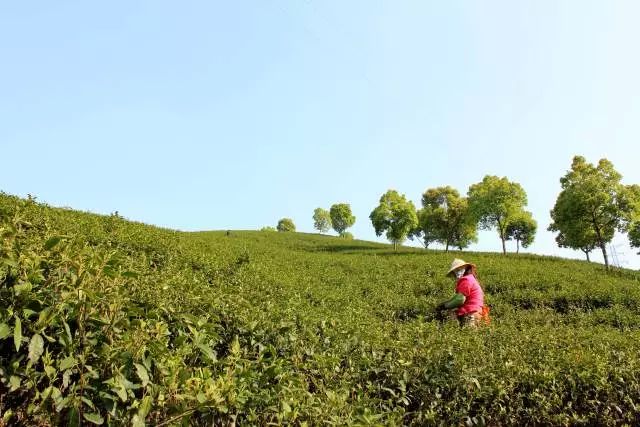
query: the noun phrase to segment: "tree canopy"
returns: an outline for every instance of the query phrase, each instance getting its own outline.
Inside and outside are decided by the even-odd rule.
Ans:
[[[629,237],[630,243],[633,248],[640,248],[640,222],[636,222],[631,228],[629,232]],[[638,254],[640,255],[640,251]]]
[[[331,206],[330,211],[330,217],[333,228],[337,233],[341,235],[349,228],[355,223],[356,218],[352,213],[350,205],[346,203],[338,203]]]
[[[634,248],[640,248],[640,185],[631,185],[626,188],[628,197],[632,207],[629,220],[629,230],[628,235],[631,247]]]
[[[386,231],[386,236],[394,245],[394,249],[398,250],[396,246],[404,241],[411,230],[415,229],[418,223],[418,220],[414,203],[406,199],[405,195],[400,195],[396,190],[390,190],[381,196],[378,206],[371,212],[370,217],[377,236],[379,236]]]
[[[457,247],[461,250],[467,247],[473,242],[477,241],[477,223],[470,213],[467,198],[461,197],[458,191],[449,186],[429,189],[422,195],[422,202],[423,208],[418,211],[418,227],[411,232],[411,237],[419,237],[423,239],[426,248],[430,242],[438,242],[444,245],[447,252],[451,246]]]
[[[563,226],[563,230],[558,229],[558,225],[554,222],[549,226],[548,230],[558,232],[558,233],[555,239],[559,247],[562,247],[580,250],[585,253],[587,261],[590,261],[590,254],[598,245],[596,235],[591,226],[587,223],[580,224],[578,220],[574,221],[575,222],[566,221]],[[613,229],[612,234],[606,238],[609,242],[613,237]]]
[[[519,253],[520,247],[527,248],[533,243],[537,229],[537,223],[530,212],[524,210],[522,213],[510,221],[506,230],[506,240],[515,240],[517,244],[517,253]]]
[[[284,218],[280,219],[277,225],[277,231],[282,232],[294,232],[296,229],[295,225],[292,219],[288,218]]]
[[[329,211],[319,207],[314,210],[313,218],[314,222],[314,228],[318,230],[320,233],[324,233],[328,231],[331,227],[331,217]]]
[[[497,230],[502,243],[503,253],[506,253],[507,228],[511,222],[521,215],[527,203],[527,194],[519,183],[511,182],[505,177],[501,178],[494,176],[487,175],[481,182],[471,186],[468,192],[470,210],[482,229],[490,229],[494,228]]]
[[[602,250],[606,269],[610,267],[606,248],[606,244],[612,240],[616,230],[623,232],[627,230],[633,217],[634,209],[634,187],[626,187],[621,184],[621,175],[614,168],[613,164],[608,159],[601,159],[596,166],[587,162],[583,156],[575,156],[572,162],[571,168],[560,180],[562,189],[551,212],[552,223],[548,229],[559,231],[563,236],[564,242],[572,247],[583,240],[593,239],[593,243]]]

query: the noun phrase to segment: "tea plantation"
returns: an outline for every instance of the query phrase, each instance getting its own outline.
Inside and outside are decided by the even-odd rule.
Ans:
[[[51,207],[5,195],[0,195],[0,425],[468,425],[542,424],[549,425],[636,425],[640,423],[640,273],[622,270],[606,274],[600,265],[548,257],[429,251],[404,248],[395,253],[390,246],[309,234],[246,231],[183,233],[126,221],[116,215],[102,216]],[[492,312],[492,324],[477,330],[460,329],[455,321],[440,321],[432,310],[435,304],[451,294],[454,282],[443,275],[455,255],[476,263]]]

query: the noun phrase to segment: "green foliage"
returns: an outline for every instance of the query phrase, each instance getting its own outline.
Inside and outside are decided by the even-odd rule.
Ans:
[[[562,235],[558,242],[566,246],[586,251],[595,246],[599,247],[602,251],[606,267],[609,267],[606,244],[611,241],[616,230],[625,231],[631,219],[634,209],[633,200],[628,196],[633,192],[621,184],[621,175],[614,169],[613,164],[606,159],[601,159],[597,166],[588,163],[584,157],[575,155],[570,171],[560,179],[562,189],[551,212],[552,223],[548,229],[555,231],[559,231]]]
[[[580,250],[585,253],[588,262],[590,261],[589,254],[598,246],[598,242],[596,234],[592,227],[587,223],[579,219],[570,220],[566,219],[564,221],[558,222],[552,222],[548,228],[549,231],[554,231],[558,233],[555,239],[559,247],[563,247]],[[613,237],[615,230],[609,228],[608,232],[611,234],[604,234],[609,242]],[[552,218],[557,217],[554,211],[552,211]],[[562,224],[562,230],[560,230],[558,224]]]
[[[294,223],[292,219],[288,218],[284,218],[280,219],[277,225],[277,231],[280,232],[295,232],[296,228]]]
[[[506,240],[515,240],[517,243],[517,253],[519,253],[520,246],[527,248],[533,243],[537,229],[537,223],[530,212],[524,211],[522,213],[510,221],[506,230]]]
[[[402,243],[410,232],[416,228],[418,224],[418,220],[415,207],[413,203],[406,199],[405,195],[400,195],[396,190],[390,190],[381,196],[379,205],[371,212],[370,217],[377,236],[379,236],[386,231],[386,237],[394,244],[394,248],[397,249],[397,245]]]
[[[313,221],[314,219],[314,228],[318,230],[320,233],[324,233],[328,231],[332,226],[331,217],[329,211],[319,207],[314,210]]]
[[[355,216],[353,216],[350,205],[345,203],[338,203],[331,206],[330,211],[330,217],[332,226],[335,231],[340,235],[343,233],[349,228],[354,225],[356,220]]]
[[[597,264],[523,254],[517,257],[475,253],[464,257],[476,264],[495,321],[479,330],[460,329],[455,322],[440,322],[432,308],[453,293],[454,281],[444,276],[452,259],[448,253],[401,248],[395,253],[388,245],[300,233],[269,233],[241,231],[181,233],[114,218],[52,208],[0,194],[0,418],[3,425],[361,425],[636,425],[640,394],[639,363],[640,341],[640,273],[622,269],[606,275]]]
[[[468,193],[469,201],[469,208],[472,214],[476,219],[482,229],[489,229],[496,228],[502,243],[503,253],[506,254],[507,228],[510,222],[522,214],[524,208],[527,204],[527,195],[519,183],[511,182],[505,177],[501,178],[494,176],[486,175],[482,182],[475,184],[471,186]]]
[[[631,247],[636,248],[640,248],[640,222],[636,222],[630,227],[629,236],[630,243]]]
[[[273,232],[277,231],[276,228],[269,226],[265,226],[260,229],[260,231],[265,232]]]
[[[430,242],[438,242],[444,245],[447,252],[451,246],[456,247],[462,250],[477,240],[477,222],[470,212],[467,199],[460,196],[457,190],[448,186],[430,189],[425,192],[422,197],[423,208],[418,211],[418,227],[414,230],[413,235],[422,237],[426,248]]]
[[[631,185],[626,187],[626,197],[631,208],[628,217],[628,235],[631,247],[636,248],[640,248],[640,185]]]

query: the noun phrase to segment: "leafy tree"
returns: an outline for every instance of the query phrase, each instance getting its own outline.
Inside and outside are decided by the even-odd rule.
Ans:
[[[555,239],[559,247],[565,248],[569,248],[582,251],[585,254],[587,262],[590,262],[590,253],[598,247],[598,240],[594,230],[589,223],[580,218],[565,218],[562,222],[553,221],[548,228],[549,231],[558,232]],[[606,241],[610,241],[614,238],[615,229],[608,229],[606,236]],[[552,209],[551,214],[554,219],[554,212]],[[562,225],[562,231],[559,227],[560,222]]]
[[[331,227],[331,217],[329,211],[328,211],[319,207],[314,210],[313,221],[314,219],[314,228],[323,233],[327,232]]]
[[[430,242],[438,242],[444,245],[447,253],[451,245],[457,247],[461,250],[467,247],[473,242],[477,241],[477,223],[470,214],[467,199],[460,196],[458,191],[449,186],[429,189],[422,195],[422,203],[423,207],[418,213],[418,228],[427,247]]]
[[[473,243],[475,243],[478,241],[477,234],[477,222],[473,221],[469,221],[464,223],[459,227],[453,230],[450,241],[451,245],[457,247],[461,251],[469,246]]]
[[[269,226],[264,226],[266,227],[262,227],[260,231],[267,232],[275,232],[276,230],[276,228]]]
[[[636,248],[640,248],[640,185],[632,185],[627,187],[627,195],[631,203],[632,207],[630,218],[630,223],[628,235],[631,247]]]
[[[519,253],[520,246],[527,248],[533,243],[537,229],[537,223],[530,212],[524,211],[507,225],[506,236],[507,240],[515,240],[517,243],[517,253]]]
[[[331,206],[330,211],[330,217],[332,226],[335,231],[340,235],[345,232],[347,228],[351,227],[355,222],[356,218],[353,216],[350,205],[345,203],[338,203]]]
[[[277,231],[282,232],[295,232],[296,228],[294,223],[292,219],[288,218],[284,218],[280,219],[277,225]]]
[[[407,236],[418,225],[418,220],[414,204],[403,195],[394,190],[388,190],[380,199],[380,204],[371,212],[370,217],[377,236],[379,236],[386,231],[386,236],[394,245],[394,250],[397,250],[397,245],[403,242]]]
[[[564,236],[562,241],[574,247],[583,239],[589,243],[592,238],[595,246],[601,248],[606,268],[609,269],[609,264],[606,246],[612,239],[616,230],[623,232],[627,230],[634,212],[634,187],[626,187],[620,183],[622,177],[614,168],[612,163],[606,159],[601,159],[596,166],[587,162],[583,156],[574,156],[571,169],[560,181],[562,189],[551,212],[552,223],[548,229],[558,231]]]
[[[428,248],[430,244],[437,241],[437,237],[434,232],[434,231],[430,225],[431,223],[429,216],[430,211],[423,209],[417,210],[417,216],[418,222],[416,227],[410,231],[407,237],[411,240],[417,239],[422,243],[425,248]]]
[[[348,240],[353,240],[354,238],[353,234],[345,231],[346,232],[341,233],[339,237]]]
[[[522,214],[524,206],[528,203],[526,193],[520,184],[514,182],[510,182],[506,177],[501,178],[487,175],[482,182],[472,185],[468,191],[470,211],[477,221],[482,229],[489,229],[496,228],[502,243],[502,249],[504,254],[506,254],[507,227],[515,218]]]
[[[630,229],[629,234],[629,238],[631,247],[636,248],[640,248],[640,222],[636,222]]]
[[[587,261],[590,261],[590,253],[596,248],[600,247],[597,236],[592,225],[589,220],[582,217],[569,218],[567,215],[563,216],[561,221],[555,221],[559,210],[554,208],[551,212],[553,221],[547,230],[557,232],[556,241],[559,247],[565,247],[582,251],[586,256]],[[621,198],[622,204],[627,212],[625,217],[630,225],[629,230],[629,238],[633,248],[633,236],[636,218],[640,212],[640,186],[636,185],[632,185],[624,188],[621,194]],[[616,230],[613,226],[600,229],[605,242],[610,242],[613,238]],[[632,208],[630,211],[628,207]]]

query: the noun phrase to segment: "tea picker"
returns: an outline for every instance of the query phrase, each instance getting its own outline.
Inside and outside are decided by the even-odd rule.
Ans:
[[[447,274],[456,280],[455,294],[448,300],[441,303],[435,308],[438,313],[442,313],[446,310],[451,310],[455,309],[455,313],[461,326],[477,326],[482,323],[488,324],[490,322],[489,313],[489,307],[484,304],[484,293],[477,278],[477,270],[475,265],[464,261],[460,259],[454,259]]]

